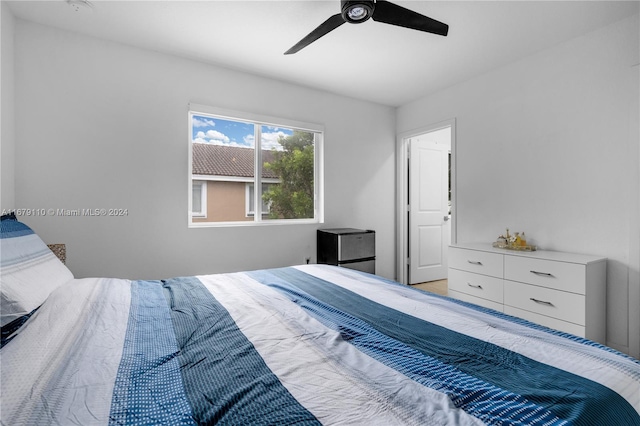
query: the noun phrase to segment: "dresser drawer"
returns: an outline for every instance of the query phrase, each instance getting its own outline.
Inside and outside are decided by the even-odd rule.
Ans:
[[[503,260],[504,256],[501,254],[475,250],[462,249],[457,247],[449,247],[449,267],[456,269],[492,276],[502,278],[503,274]]]
[[[586,333],[586,327],[546,316],[531,312],[508,306],[504,306],[504,313],[510,315],[518,317],[544,326],[557,330],[572,334],[581,337],[585,337],[589,338]]]
[[[579,264],[516,256],[505,256],[504,265],[504,278],[508,280],[516,281],[584,295],[586,291],[585,285],[586,273],[586,266]]]
[[[577,294],[505,280],[504,285],[504,304],[527,311],[584,326],[585,324],[585,296]]]
[[[455,291],[471,295],[484,299],[490,300],[499,303],[503,303],[503,281],[502,279],[455,269],[449,269],[448,288]]]

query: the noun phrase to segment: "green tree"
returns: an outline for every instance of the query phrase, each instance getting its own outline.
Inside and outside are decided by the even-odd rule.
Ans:
[[[269,190],[262,195],[264,201],[270,204],[270,218],[293,219],[314,217],[314,133],[294,130],[292,136],[280,136],[278,141],[283,147],[283,151],[273,151],[273,161],[264,164],[265,168],[277,174],[280,179],[280,184],[272,185]]]

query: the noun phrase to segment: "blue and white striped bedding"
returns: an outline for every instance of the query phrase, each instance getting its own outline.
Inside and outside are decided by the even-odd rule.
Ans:
[[[2,329],[2,343],[4,344],[6,334],[20,325],[33,310],[39,307],[53,290],[74,278],[70,270],[66,268],[34,231],[25,224],[17,220],[15,214],[0,216],[0,325]]]
[[[601,345],[352,270],[324,265],[305,266],[154,281],[132,281],[117,279],[75,279],[56,289],[1,351],[2,373],[1,425],[77,424],[82,425],[134,424],[155,425],[207,424],[248,425],[306,424],[427,425],[528,424],[640,425],[640,362]]]

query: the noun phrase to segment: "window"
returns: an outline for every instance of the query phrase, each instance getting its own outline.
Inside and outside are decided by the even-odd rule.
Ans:
[[[245,204],[247,207],[246,216],[253,216],[255,213],[255,202],[254,183],[246,184],[246,199]],[[264,218],[270,214],[270,209],[271,203],[263,196],[270,191],[272,186],[278,183],[267,184],[269,183],[262,183],[262,191],[263,195],[262,200],[262,214]]]
[[[321,151],[323,131],[322,126],[283,119],[219,110],[209,107],[191,105],[189,116],[190,138],[190,156],[189,197],[190,226],[209,226],[281,223],[317,223],[322,221],[321,172]]]
[[[192,206],[191,211],[193,217],[207,217],[206,207],[207,203],[206,196],[206,181],[195,181],[195,179],[192,183]]]

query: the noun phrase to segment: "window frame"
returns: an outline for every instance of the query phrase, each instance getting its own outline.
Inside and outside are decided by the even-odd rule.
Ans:
[[[318,224],[324,222],[324,160],[323,155],[324,125],[284,118],[220,108],[204,105],[190,103],[188,109],[188,228],[278,225],[303,224]],[[262,219],[262,190],[254,192],[254,206],[259,206],[259,211],[252,215],[253,221],[194,222],[193,218],[199,217],[192,214],[192,183],[194,179],[192,168],[193,152],[192,148],[193,140],[193,115],[243,122],[253,124],[255,129],[254,164],[255,169],[253,182],[254,188],[262,188],[262,150],[259,135],[263,126],[281,127],[310,132],[314,134],[314,217],[299,219]],[[265,179],[263,183],[270,183],[270,179]]]

